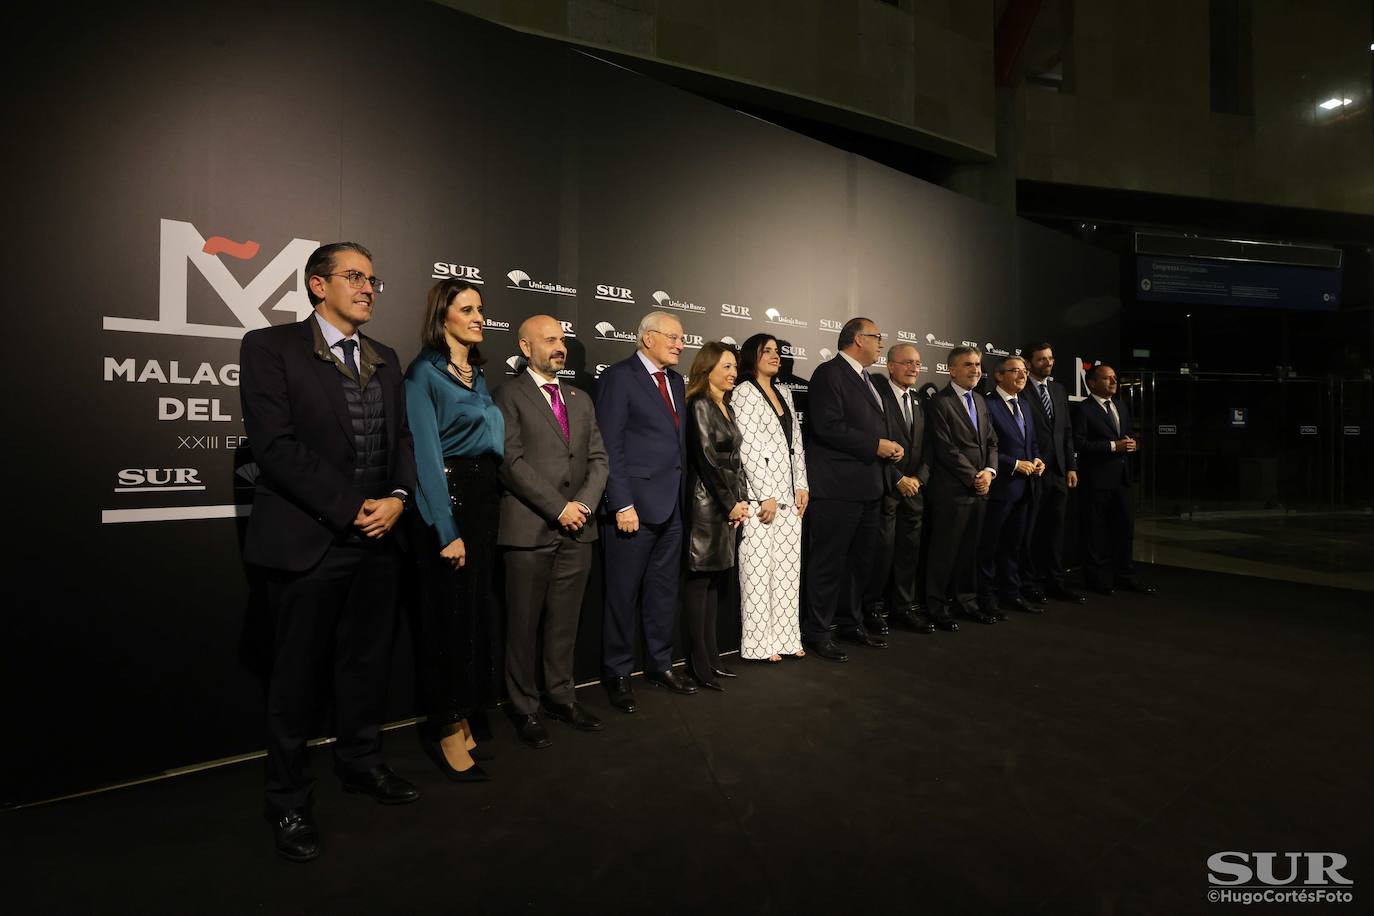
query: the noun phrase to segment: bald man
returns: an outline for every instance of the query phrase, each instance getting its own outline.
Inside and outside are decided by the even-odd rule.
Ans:
[[[608,461],[590,397],[578,389],[561,385],[558,373],[566,364],[567,348],[561,323],[552,317],[538,314],[525,321],[519,329],[519,348],[528,361],[527,371],[497,389],[493,397],[505,419],[505,454],[498,474],[503,485],[498,543],[503,552],[508,619],[506,654],[506,680],[512,718],[521,741],[540,749],[552,743],[539,718],[540,711],[579,730],[600,731],[602,722],[575,701],[573,656],[581,606],[597,532],[591,510],[600,499],[607,480]],[[538,649],[542,633],[542,704],[537,675],[541,660]]]

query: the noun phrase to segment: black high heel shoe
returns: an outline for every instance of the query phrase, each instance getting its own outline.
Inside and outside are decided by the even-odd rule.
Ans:
[[[712,673],[718,677],[735,678],[737,674],[722,664],[712,668]]]
[[[425,752],[443,775],[450,781],[456,783],[469,783],[490,781],[491,777],[480,765],[474,762],[473,766],[465,770],[456,770],[448,762],[438,741],[424,740],[422,745]]]

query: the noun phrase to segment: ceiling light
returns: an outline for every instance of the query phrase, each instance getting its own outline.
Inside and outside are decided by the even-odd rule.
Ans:
[[[1319,104],[1319,107],[1327,110],[1331,110],[1342,106],[1351,104],[1352,100],[1348,98],[1335,98],[1333,97]]]

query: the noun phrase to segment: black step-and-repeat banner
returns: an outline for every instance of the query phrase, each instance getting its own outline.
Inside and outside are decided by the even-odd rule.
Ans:
[[[301,269],[316,244],[349,238],[369,246],[387,286],[368,331],[409,358],[417,352],[425,292],[437,277],[461,276],[481,285],[490,321],[484,348],[493,385],[514,374],[515,330],[531,313],[561,318],[571,343],[570,381],[593,391],[599,370],[632,352],[638,318],[653,308],[680,316],[692,346],[769,331],[786,343],[792,384],[802,391],[814,365],[832,355],[841,323],[863,313],[896,340],[916,343],[937,385],[949,347],[970,342],[995,361],[1035,337],[1052,339],[1065,363],[1115,352],[1117,264],[1113,258],[935,187],[552,43],[509,32],[435,5],[186,5],[96,10],[92,19],[32,22],[9,133],[13,170],[7,264],[12,297],[7,326],[13,483],[11,602],[4,639],[15,778],[5,780],[6,802],[29,800],[261,748],[261,665],[265,620],[239,551],[256,471],[239,410],[237,351],[244,331],[309,315]],[[601,596],[594,575],[578,647],[579,676],[597,675]],[[409,641],[404,630],[396,652],[392,718],[411,714]]]

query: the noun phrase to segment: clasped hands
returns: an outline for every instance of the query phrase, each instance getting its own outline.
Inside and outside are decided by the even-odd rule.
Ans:
[[[904,448],[897,442],[893,440],[879,438],[877,448],[877,456],[881,459],[896,461],[900,461],[904,456]]]
[[[1133,437],[1123,437],[1122,439],[1114,440],[1114,451],[1121,452],[1132,453],[1138,451],[1138,445],[1136,441]]]
[[[1040,476],[1044,473],[1046,466],[1042,459],[1037,457],[1033,461],[1017,460],[1014,473],[1021,474],[1025,476]]]
[[[557,521],[564,531],[571,533],[581,530],[588,522],[590,515],[589,509],[577,501],[569,501],[558,517]]]
[[[404,509],[404,501],[394,496],[390,496],[379,499],[365,499],[353,520],[353,525],[369,538],[380,538],[393,527]]]

